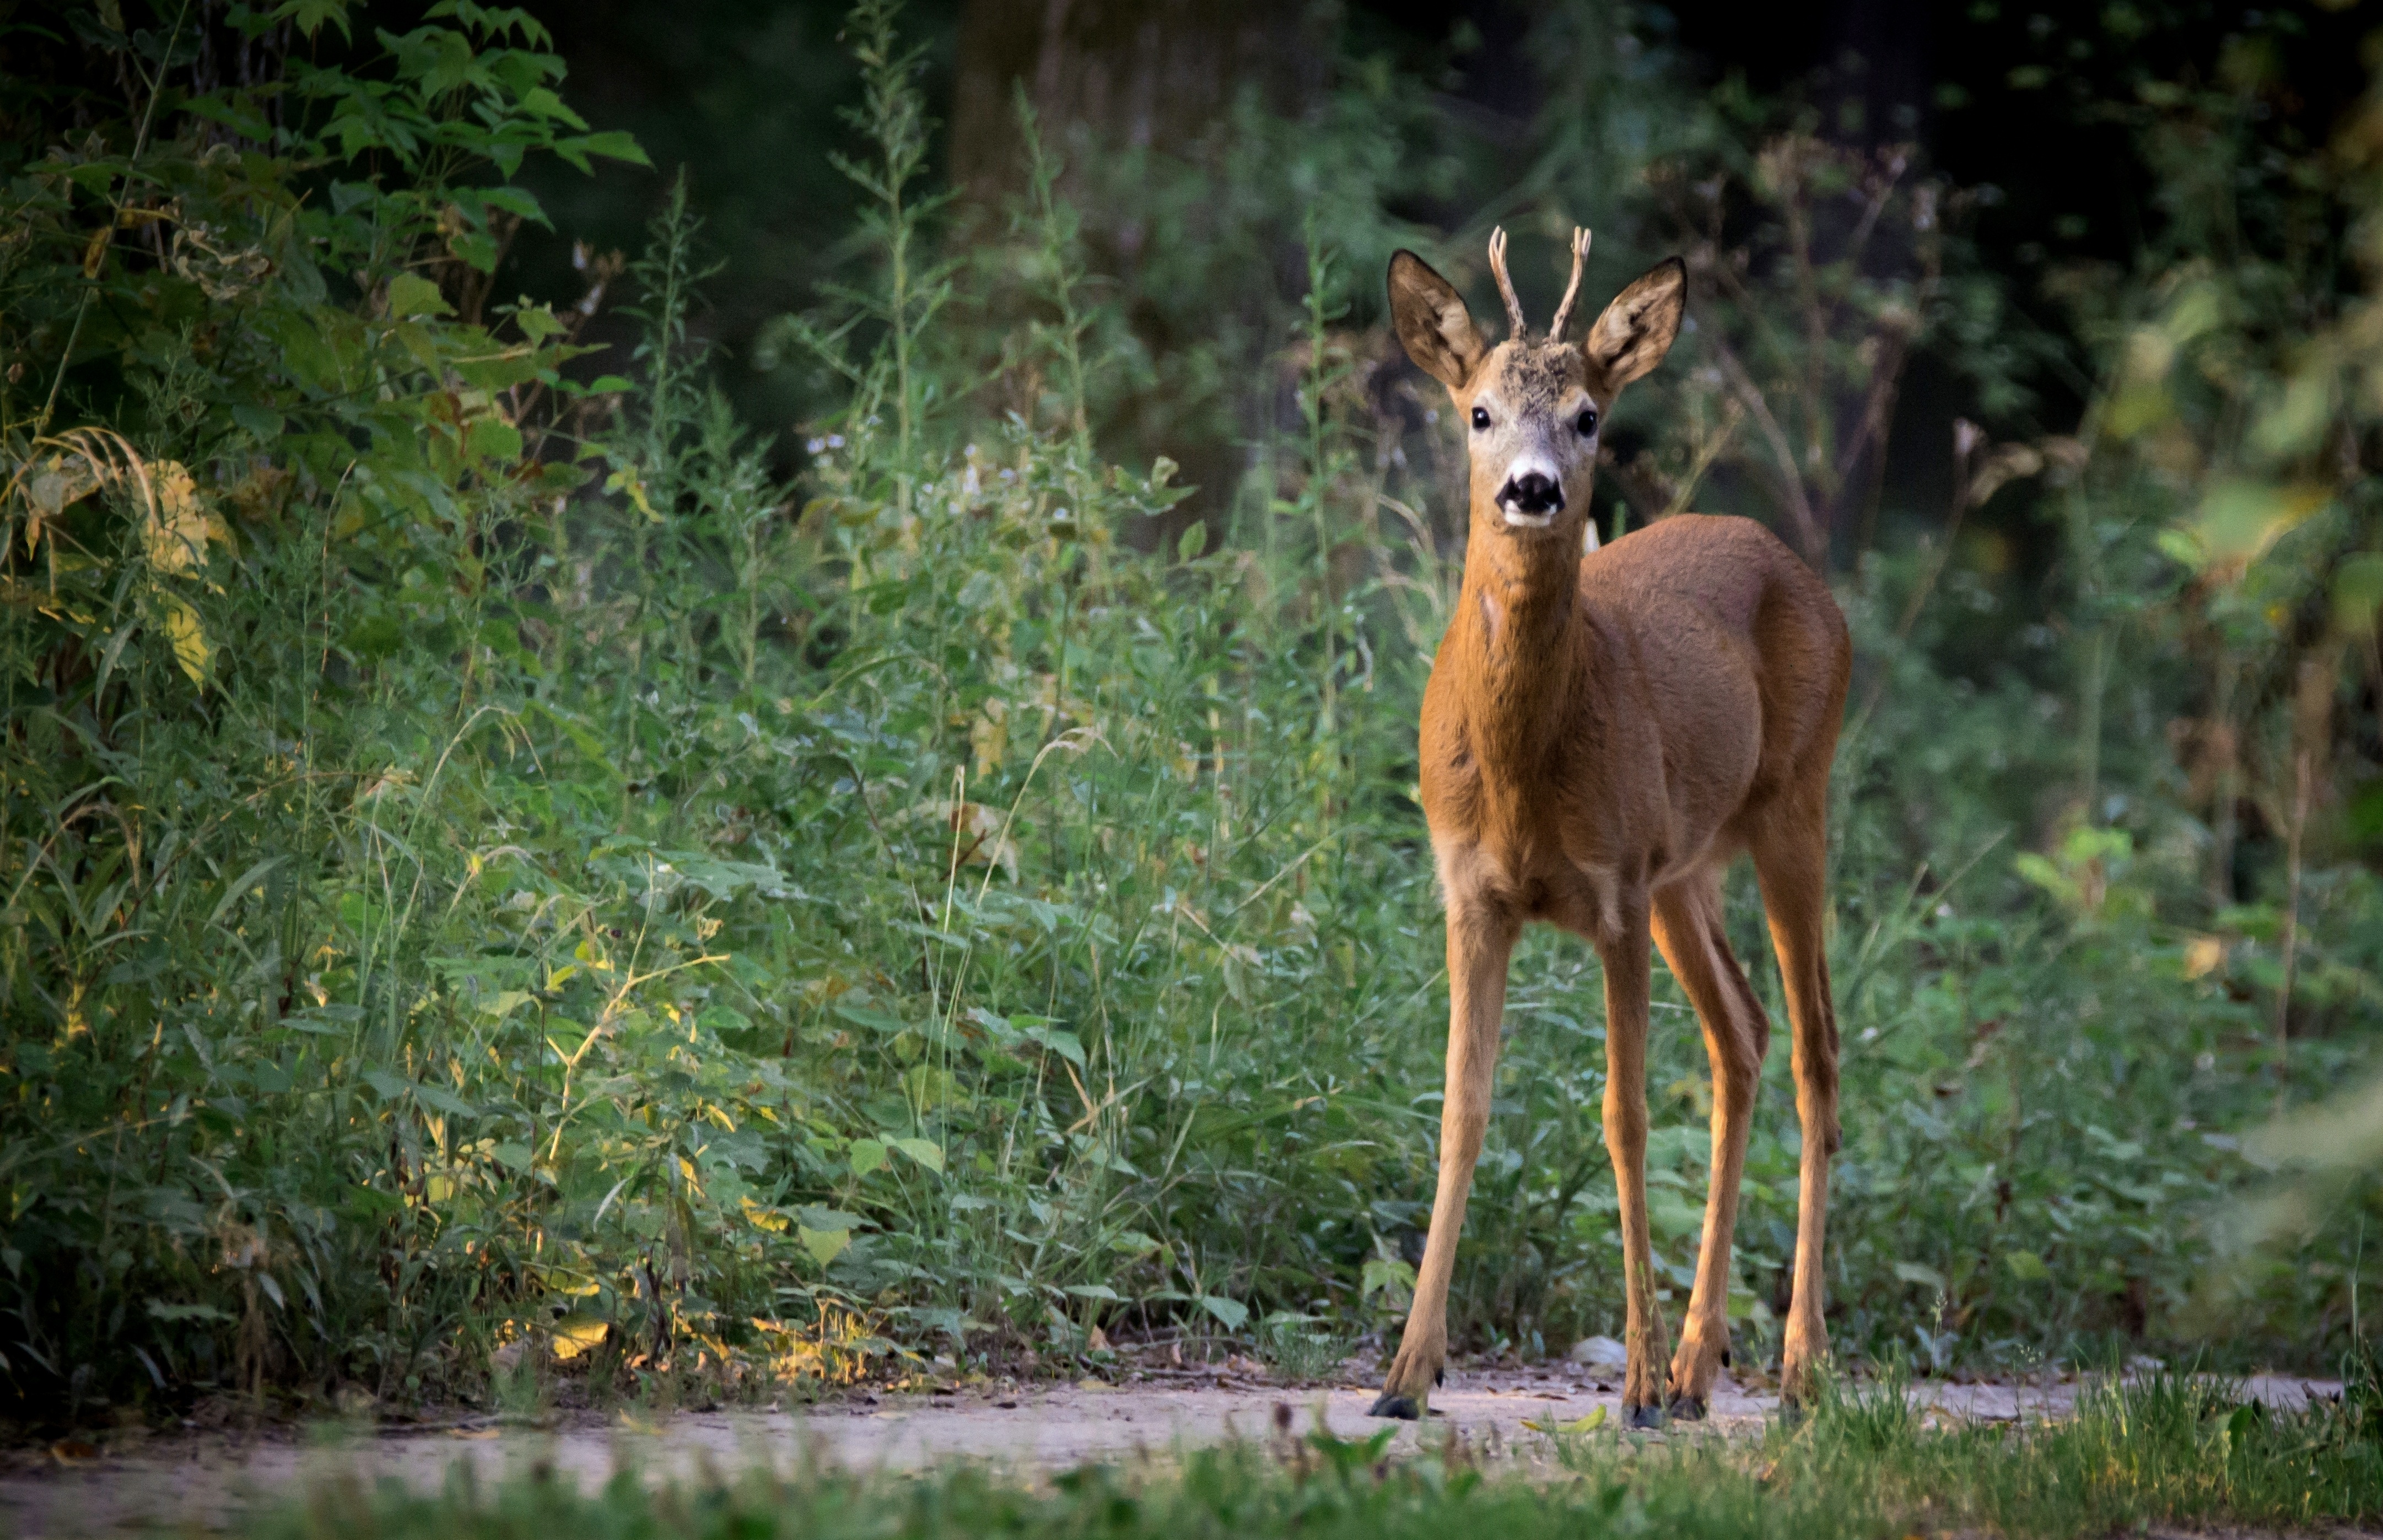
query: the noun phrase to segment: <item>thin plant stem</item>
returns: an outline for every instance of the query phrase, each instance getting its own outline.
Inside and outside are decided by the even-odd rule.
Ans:
[[[111,232],[118,222],[133,179],[130,166],[137,163],[143,152],[173,52],[188,13],[190,0],[184,0],[178,11],[146,102],[130,154],[123,190],[111,198],[108,225]],[[37,437],[47,431],[62,388],[64,376],[73,361],[74,351],[92,302],[96,278],[95,273],[87,280],[43,408],[33,425],[32,435]]]

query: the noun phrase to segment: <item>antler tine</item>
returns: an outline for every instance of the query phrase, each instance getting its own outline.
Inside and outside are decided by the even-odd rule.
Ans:
[[[1510,335],[1517,340],[1526,337],[1527,327],[1522,307],[1510,277],[1505,258],[1507,237],[1502,226],[1494,229],[1488,243],[1488,257],[1510,320]]]
[[[1591,233],[1587,228],[1576,227],[1574,232],[1573,246],[1573,264],[1570,280],[1562,301],[1554,314],[1549,334],[1550,340],[1560,341],[1563,339],[1580,287],[1586,259],[1590,249]]]

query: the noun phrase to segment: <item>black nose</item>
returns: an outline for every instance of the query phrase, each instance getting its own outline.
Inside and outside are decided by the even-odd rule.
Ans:
[[[1498,502],[1511,510],[1534,514],[1561,511],[1565,505],[1560,483],[1541,474],[1533,472],[1517,478],[1510,478],[1499,495]]]

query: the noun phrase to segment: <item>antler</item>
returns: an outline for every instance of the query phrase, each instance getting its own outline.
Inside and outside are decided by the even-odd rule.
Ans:
[[[1581,282],[1585,262],[1590,249],[1591,232],[1586,228],[1575,227],[1573,240],[1573,264],[1570,281],[1551,323],[1549,335],[1551,341],[1561,341],[1564,336]]]
[[[1488,243],[1489,261],[1510,320],[1510,336],[1518,340],[1526,337],[1527,327],[1522,307],[1509,275],[1505,259],[1507,237],[1502,226],[1494,229]]]

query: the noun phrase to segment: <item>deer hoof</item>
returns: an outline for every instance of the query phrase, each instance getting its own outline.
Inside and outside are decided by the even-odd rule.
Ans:
[[[1634,1404],[1625,1402],[1624,1409],[1624,1426],[1635,1430],[1654,1430],[1664,1426],[1666,1419],[1663,1408],[1654,1403]]]
[[[1684,1394],[1673,1394],[1665,1409],[1668,1418],[1687,1422],[1700,1422],[1706,1419],[1708,1412],[1708,1404],[1705,1398]]]
[[[1413,1422],[1420,1420],[1420,1411],[1415,1400],[1411,1397],[1385,1390],[1369,1409],[1368,1416]]]

